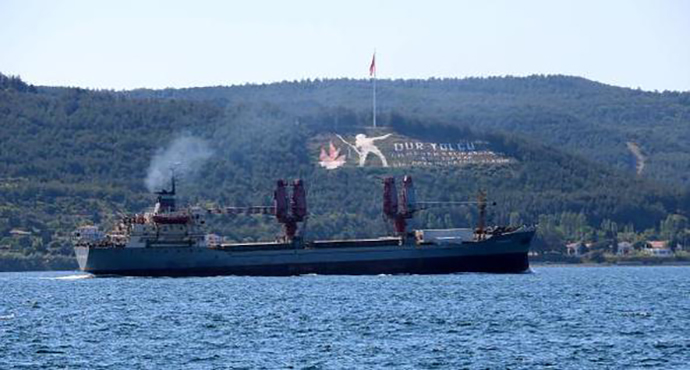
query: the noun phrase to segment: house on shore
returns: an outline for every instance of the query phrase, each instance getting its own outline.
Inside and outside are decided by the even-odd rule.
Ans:
[[[673,257],[674,253],[669,247],[669,241],[648,241],[645,246],[644,250],[643,250],[645,254],[650,256],[657,257]]]
[[[616,254],[620,256],[626,255],[630,255],[634,253],[634,249],[632,243],[625,241],[617,243],[617,252]]]
[[[589,252],[589,248],[588,247],[585,243],[581,242],[573,242],[575,243],[570,243],[566,245],[566,253],[568,256],[572,256],[579,257]]]

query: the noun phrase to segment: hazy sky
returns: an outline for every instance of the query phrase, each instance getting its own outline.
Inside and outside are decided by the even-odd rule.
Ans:
[[[690,1],[675,0],[481,1],[375,1],[371,0],[321,1],[284,0],[192,1],[0,0],[0,73],[16,75],[33,84],[117,89],[204,86],[336,77],[366,78],[372,53],[377,49],[378,78],[408,78],[559,74],[576,75],[610,84],[652,90],[690,90]]]

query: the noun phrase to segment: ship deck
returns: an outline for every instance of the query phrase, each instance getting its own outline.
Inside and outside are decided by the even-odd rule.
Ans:
[[[364,239],[330,240],[317,240],[304,243],[276,242],[262,242],[240,243],[226,243],[216,246],[208,248],[219,250],[246,251],[269,250],[306,249],[323,249],[346,248],[360,248],[390,246],[398,246],[403,244],[402,239],[398,237],[383,237],[379,238]]]

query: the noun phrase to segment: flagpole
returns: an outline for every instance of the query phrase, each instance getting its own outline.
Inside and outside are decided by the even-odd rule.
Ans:
[[[371,75],[373,79],[372,82],[373,87],[372,100],[372,105],[373,127],[375,128],[377,127],[376,120],[377,113],[376,110],[376,84],[377,80],[376,73],[376,63],[375,59],[376,55],[376,50],[375,50],[372,58],[372,62],[370,68],[370,77]]]
[[[377,127],[376,120],[376,72],[374,69],[373,84],[373,127],[375,128]]]

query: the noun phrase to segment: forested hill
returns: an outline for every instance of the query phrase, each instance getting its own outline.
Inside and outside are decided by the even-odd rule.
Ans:
[[[206,205],[270,205],[275,179],[302,177],[308,186],[310,211],[309,234],[313,237],[377,236],[387,230],[381,218],[381,176],[411,174],[416,182],[420,200],[472,200],[480,187],[498,204],[489,211],[492,223],[541,223],[537,249],[560,249],[566,241],[598,238],[617,233],[667,233],[669,216],[683,221],[690,202],[681,185],[685,173],[653,177],[644,171],[687,168],[686,153],[671,159],[653,145],[683,152],[671,144],[689,139],[680,127],[687,122],[688,94],[639,92],[600,85],[581,79],[563,77],[514,79],[405,81],[380,81],[382,111],[378,135],[389,133],[407,141],[443,142],[458,137],[469,143],[486,143],[485,151],[499,153],[510,161],[492,164],[473,163],[454,167],[360,168],[353,164],[329,171],[318,164],[319,150],[327,136],[337,132],[349,139],[370,125],[369,82],[346,80],[275,84],[271,85],[175,90],[116,92],[33,86],[18,79],[0,75],[0,262],[0,269],[20,265],[35,256],[66,260],[72,253],[67,236],[77,224],[112,222],[119,212],[139,212],[151,204],[152,196],[144,181],[151,176],[152,160],[182,137],[204,145],[204,157],[181,180],[182,201]],[[210,219],[211,230],[240,241],[272,237],[280,231],[273,220],[264,216]],[[414,222],[421,227],[472,226],[477,218],[473,208],[426,211]],[[612,133],[602,140],[623,142],[620,163],[601,157],[620,148],[605,146],[592,153],[579,145],[600,148],[591,142],[596,128]],[[641,178],[636,175],[625,143],[634,139],[648,160]],[[636,118],[616,123],[593,106],[629,107]],[[661,116],[658,130],[643,135],[642,122]],[[600,121],[587,121],[590,115]]]
[[[377,85],[380,120],[385,121],[396,115],[472,128],[476,131],[492,132],[498,130],[517,134],[576,153],[597,162],[633,173],[641,169],[641,176],[672,184],[690,186],[690,92],[649,92],[606,85],[577,77],[561,76],[532,76],[524,77],[411,80],[378,80]],[[291,82],[263,85],[132,91],[125,94],[134,97],[150,97],[206,101],[223,106],[229,104],[263,103],[296,116],[314,115],[331,111],[331,121],[322,123],[334,125],[354,117],[362,121],[370,119],[371,81],[340,79]],[[638,158],[631,148],[640,148]]]

